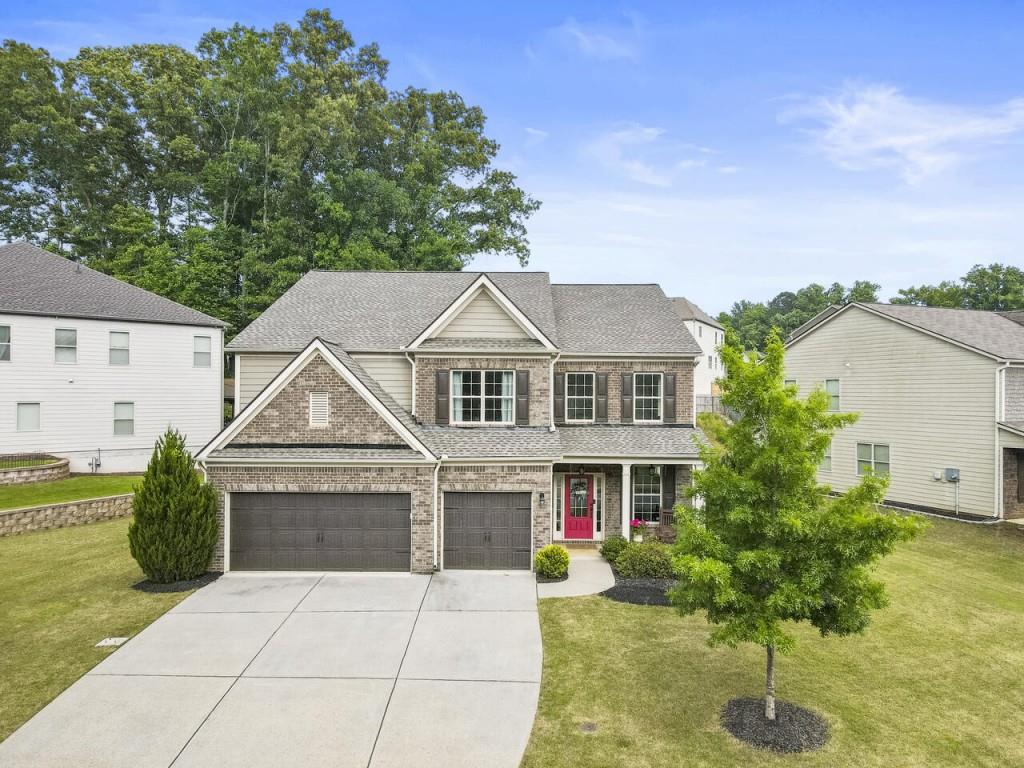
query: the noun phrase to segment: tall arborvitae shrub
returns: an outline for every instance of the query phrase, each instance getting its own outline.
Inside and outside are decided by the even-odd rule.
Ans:
[[[185,445],[184,438],[170,427],[158,441],[143,478],[134,495],[134,514],[128,530],[130,552],[148,578],[153,582],[166,583],[194,578],[205,572],[211,560],[218,535],[216,494],[212,486],[204,482],[196,471],[195,462]]]

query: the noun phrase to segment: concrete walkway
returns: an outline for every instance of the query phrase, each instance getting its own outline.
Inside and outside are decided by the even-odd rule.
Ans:
[[[535,714],[541,676],[542,651],[533,574],[524,572],[447,572],[431,576],[399,574],[228,575],[195,593],[122,646],[0,745],[0,766],[138,768],[327,766],[360,768],[518,766],[525,749]]]
[[[538,598],[583,596],[600,593],[614,586],[614,578],[610,565],[602,558],[597,550],[569,549],[570,557],[569,578],[563,582],[543,583],[537,585]]]

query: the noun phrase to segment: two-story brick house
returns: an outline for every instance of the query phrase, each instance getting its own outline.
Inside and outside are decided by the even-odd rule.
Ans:
[[[627,533],[631,518],[664,525],[698,461],[698,433],[694,426],[693,368],[701,351],[658,285],[551,285],[547,273],[310,272],[233,341],[226,350],[234,356],[238,417],[199,454],[203,468],[221,494],[223,539],[215,565],[224,569],[409,570],[424,572],[442,568],[530,568],[535,549],[554,541],[601,541],[606,535]]]

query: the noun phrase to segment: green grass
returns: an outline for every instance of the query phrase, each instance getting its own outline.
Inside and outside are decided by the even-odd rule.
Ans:
[[[113,521],[9,537],[0,540],[0,741],[115,649],[94,647],[99,640],[109,636],[133,636],[189,594],[148,594],[131,589],[131,585],[145,578],[128,552],[127,518]]]
[[[87,499],[129,493],[142,477],[138,475],[108,475],[82,475],[60,480],[4,486],[0,490],[0,510]]]
[[[779,697],[814,709],[827,717],[832,735],[824,749],[814,754],[778,756],[741,745],[719,726],[718,712],[731,697],[762,694],[764,658],[761,648],[713,649],[707,646],[708,627],[702,617],[681,618],[672,609],[623,605],[596,597],[540,601],[544,650],[544,672],[538,715],[523,766],[529,768],[568,766],[687,766],[912,767],[1024,765],[1024,741],[1019,728],[1024,696],[1024,532],[1004,524],[997,529],[935,520],[929,531],[885,561],[879,571],[889,586],[891,606],[878,613],[864,636],[823,639],[810,629],[800,627],[796,652],[776,662]],[[579,727],[584,721],[598,724],[597,733],[582,733]]]

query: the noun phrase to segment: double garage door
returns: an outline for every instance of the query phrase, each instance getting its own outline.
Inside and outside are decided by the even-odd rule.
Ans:
[[[232,493],[230,499],[230,567],[234,570],[307,570],[408,571],[410,566],[410,495],[382,493]]]

